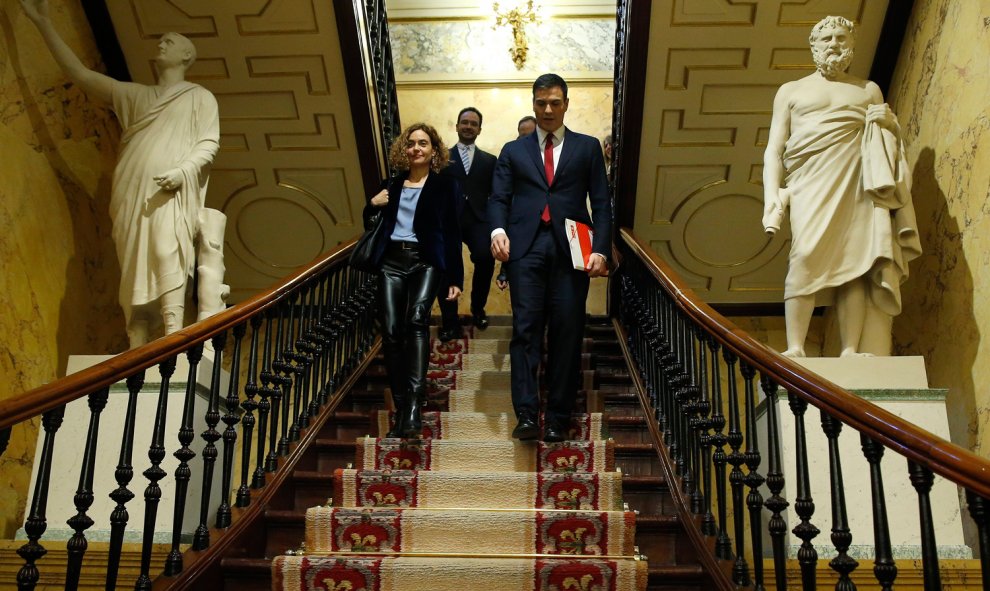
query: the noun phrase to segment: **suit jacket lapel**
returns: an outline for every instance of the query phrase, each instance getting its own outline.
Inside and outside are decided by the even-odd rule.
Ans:
[[[547,183],[547,181],[542,154],[541,154],[538,135],[535,131],[523,141],[526,146],[526,149],[538,171],[539,176]]]
[[[467,177],[465,171],[463,162],[461,159],[459,150],[455,147],[449,148],[450,157],[448,166],[455,166],[455,175],[462,179]]]
[[[571,159],[577,148],[574,141],[574,137],[565,126],[564,135],[564,140],[558,162],[554,172],[555,180],[565,167]],[[572,135],[571,141],[567,141],[567,135]]]

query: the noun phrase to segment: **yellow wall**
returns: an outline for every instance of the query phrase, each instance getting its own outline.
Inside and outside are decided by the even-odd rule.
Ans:
[[[92,103],[61,74],[32,24],[23,16],[17,1],[0,1],[0,241],[0,385],[0,401],[63,376],[68,355],[76,353],[107,353],[126,349],[122,315],[117,304],[119,269],[111,240],[108,210],[110,182],[119,130],[109,111]],[[37,424],[15,427],[9,449],[0,459],[0,536],[10,536],[19,525],[33,457]],[[91,66],[100,62],[79,0],[52,1],[53,18],[69,45]]]
[[[930,0],[916,3],[888,98],[900,120],[913,172],[913,195],[925,255],[911,263],[911,276],[904,289],[904,312],[895,322],[895,346],[898,353],[924,355],[931,386],[949,388],[948,402],[952,440],[987,455],[990,370],[990,350],[980,335],[990,328],[990,305],[985,295],[990,287],[990,213],[987,205],[990,186],[990,56],[990,1]]]

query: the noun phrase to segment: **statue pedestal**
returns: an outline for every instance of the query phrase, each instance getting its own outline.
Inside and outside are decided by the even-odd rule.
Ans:
[[[793,360],[811,371],[933,434],[950,440],[945,403],[946,390],[929,388],[923,357],[863,357],[859,358],[806,358]],[[874,542],[869,465],[862,454],[859,432],[845,426],[838,437],[848,522],[853,538],[848,554],[862,561],[874,559]],[[920,533],[917,493],[910,484],[906,458],[887,449],[881,463],[892,549],[895,559],[921,558]],[[822,531],[812,542],[821,558],[832,558],[836,552],[829,539],[832,523],[828,444],[821,427],[819,410],[809,405],[805,418],[811,493],[816,508],[811,522]],[[941,558],[972,558],[972,550],[964,543],[959,492],[954,484],[936,475],[930,496],[939,554]],[[800,521],[794,509],[797,486],[795,419],[788,405],[786,390],[780,389],[777,409],[782,467],[786,484],[781,494],[790,504],[783,516],[787,524],[788,558],[795,558],[802,541],[790,532]],[[766,399],[757,408],[759,441],[762,460],[759,470],[765,477],[768,464]],[[764,551],[770,557],[770,541],[765,530],[771,514],[763,509]],[[764,484],[761,490],[765,500],[771,495]]]
[[[91,413],[88,406],[88,396],[67,404],[63,423],[56,435],[47,506],[47,529],[41,541],[70,538],[75,532],[65,522],[76,514],[73,498],[77,490]],[[110,541],[110,515],[117,503],[107,496],[118,487],[114,473],[119,461],[128,395],[126,384],[122,382],[111,386],[108,403],[101,415],[93,489],[94,501],[86,514],[96,523],[84,533],[89,541]],[[161,383],[158,367],[146,369],[144,385],[137,398],[136,421],[131,463],[135,472],[127,488],[136,496],[125,505],[130,516],[124,537],[127,542],[141,542],[145,509],[144,492],[150,481],[141,473],[151,465],[148,458]],[[171,543],[176,492],[175,471],[179,462],[172,454],[181,447],[177,437],[181,422],[189,368],[185,355],[180,355],[169,384],[164,443],[166,454],[160,466],[168,474],[158,483],[162,491],[155,524],[154,543]],[[208,408],[214,356],[205,350],[197,369],[193,419],[194,438],[189,447],[197,454],[189,463],[192,471],[185,500],[185,511],[181,527],[183,543],[190,542],[199,522],[202,487],[202,451],[206,443],[199,435],[208,429],[204,418]],[[222,439],[215,443],[220,453],[214,471],[207,526],[212,528],[220,501],[221,481]],[[68,359],[67,374],[75,373],[113,357],[108,355],[73,355]],[[30,507],[39,468],[40,451],[44,440],[44,431],[40,428],[28,499]],[[222,416],[229,382],[229,373],[222,370],[218,406]],[[19,539],[27,539],[22,527],[15,536]],[[221,433],[227,426],[221,421],[215,429]]]

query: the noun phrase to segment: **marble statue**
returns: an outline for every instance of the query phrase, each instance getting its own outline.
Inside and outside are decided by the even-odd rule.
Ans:
[[[787,356],[805,357],[804,344],[815,305],[835,305],[842,355],[890,355],[891,318],[901,311],[900,284],[908,277],[908,262],[920,255],[921,250],[910,192],[910,176],[898,122],[875,83],[847,74],[854,47],[854,24],[845,18],[829,16],[814,26],[809,39],[817,71],[780,87],[774,99],[772,120],[764,161],[764,230],[772,236],[777,232],[788,210],[792,238],[784,289]]]
[[[209,91],[184,79],[186,71],[196,59],[196,49],[189,39],[174,32],[161,36],[155,61],[159,81],[153,86],[119,81],[85,67],[56,31],[49,16],[48,0],[19,0],[27,16],[34,22],[61,69],[90,96],[110,104],[122,127],[120,152],[113,177],[110,211],[113,224],[112,234],[121,268],[119,300],[125,314],[131,348],[147,343],[160,321],[167,335],[183,327],[187,288],[199,252],[199,318],[222,309],[229,289],[223,283],[222,243],[225,218],[218,210],[204,210],[210,167],[219,147],[219,122],[217,102]]]

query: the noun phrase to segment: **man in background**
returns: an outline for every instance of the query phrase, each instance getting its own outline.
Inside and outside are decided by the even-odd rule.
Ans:
[[[461,229],[462,241],[467,245],[474,268],[471,287],[470,304],[473,325],[482,330],[487,329],[489,322],[485,311],[495,266],[495,261],[490,249],[490,230],[487,221],[487,204],[491,189],[492,177],[496,160],[495,156],[478,148],[475,143],[477,136],[481,133],[483,116],[476,107],[466,107],[459,112],[455,127],[459,140],[450,150],[450,160],[443,173],[456,178],[461,186],[465,201],[461,219]],[[442,293],[438,300],[441,313],[441,327],[439,335],[441,341],[448,341],[462,337],[462,332],[457,313],[457,301],[448,301]]]

